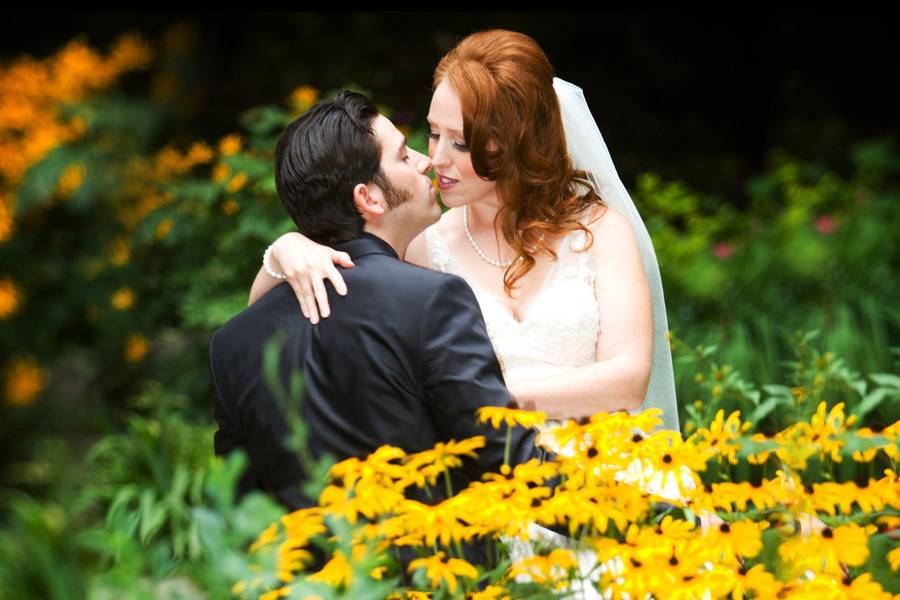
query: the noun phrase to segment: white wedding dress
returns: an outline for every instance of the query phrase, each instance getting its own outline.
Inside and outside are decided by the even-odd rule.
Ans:
[[[458,275],[466,280],[472,288],[478,301],[496,354],[507,382],[553,374],[575,367],[585,366],[596,361],[596,345],[600,333],[599,308],[594,288],[594,272],[589,252],[575,252],[584,247],[586,241],[583,231],[575,231],[566,236],[559,247],[558,260],[547,275],[540,292],[521,322],[516,320],[505,306],[502,299],[487,291],[465,273],[449,250],[436,224],[426,229],[426,236],[429,268]]]
[[[465,279],[471,286],[479,303],[496,354],[507,382],[553,374],[575,367],[587,365],[596,361],[596,345],[600,334],[599,307],[594,286],[594,271],[590,252],[578,252],[585,247],[586,235],[580,230],[572,232],[564,238],[558,249],[558,259],[546,277],[540,292],[527,313],[517,322],[500,299],[469,278],[448,249],[436,223],[426,230],[428,267],[443,272],[455,274]],[[529,528],[531,543],[513,539],[507,540],[513,562],[534,554],[534,542],[553,547],[571,547],[571,540],[543,527],[533,524]],[[602,598],[587,581],[577,581],[569,590],[577,598]],[[597,561],[592,551],[578,551],[577,555],[582,575],[589,573]]]

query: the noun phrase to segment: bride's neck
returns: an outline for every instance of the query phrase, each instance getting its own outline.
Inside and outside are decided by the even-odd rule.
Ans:
[[[482,202],[475,202],[468,205],[467,211],[468,213],[468,221],[470,230],[476,230],[482,232],[489,232],[494,231],[494,227],[495,219],[500,207],[495,205]]]

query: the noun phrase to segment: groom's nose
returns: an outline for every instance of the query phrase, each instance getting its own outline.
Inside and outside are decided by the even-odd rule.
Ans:
[[[430,158],[426,155],[420,153],[416,151],[411,151],[415,153],[415,163],[416,167],[419,172],[424,174],[428,172],[432,167]]]

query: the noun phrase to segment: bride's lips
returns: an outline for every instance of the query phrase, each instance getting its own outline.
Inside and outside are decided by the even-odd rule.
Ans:
[[[448,189],[454,186],[458,181],[458,180],[451,179],[443,176],[437,172],[437,183],[439,188],[443,191]]]

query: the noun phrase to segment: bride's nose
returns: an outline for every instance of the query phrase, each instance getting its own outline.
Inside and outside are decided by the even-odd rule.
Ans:
[[[429,147],[429,152],[431,155],[431,162],[433,167],[438,168],[447,167],[450,163],[447,154],[446,149],[442,147],[442,143],[432,141]]]

